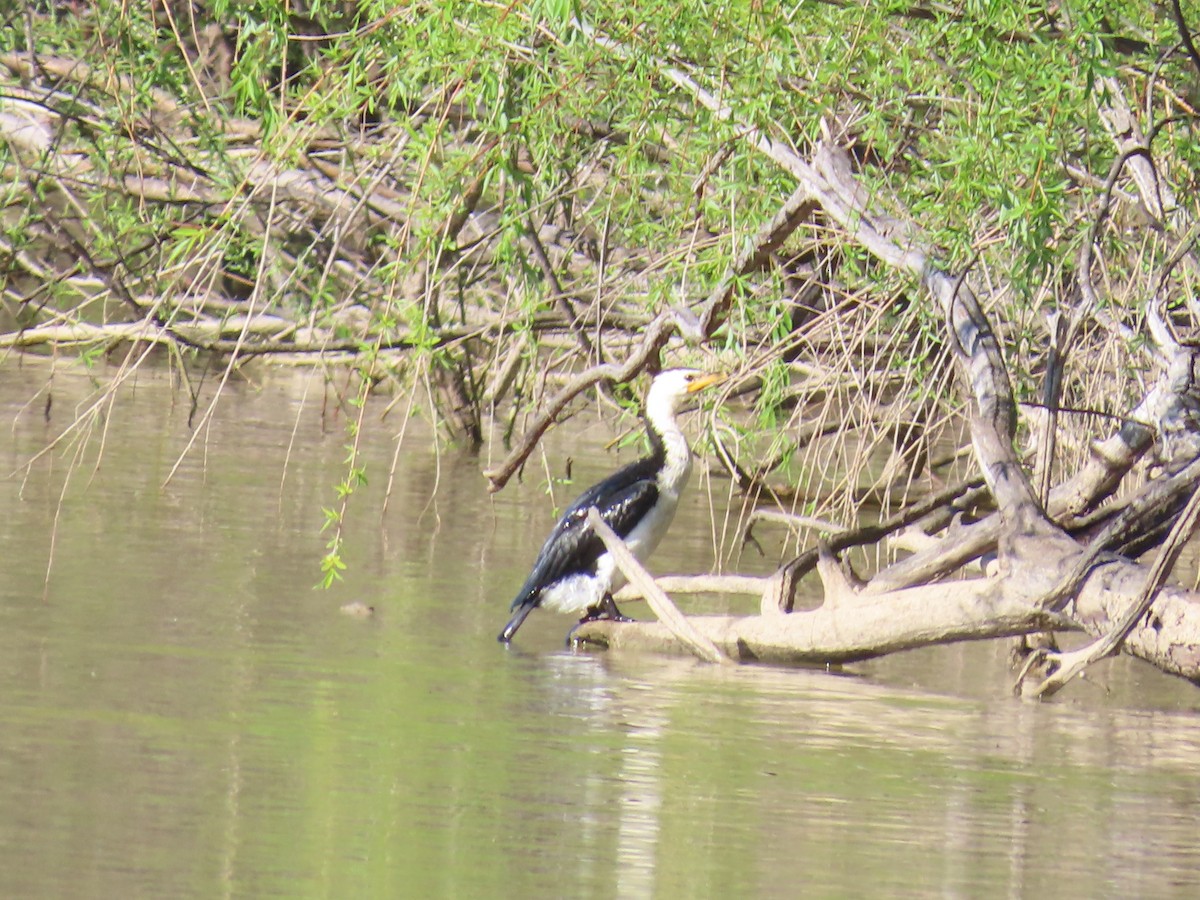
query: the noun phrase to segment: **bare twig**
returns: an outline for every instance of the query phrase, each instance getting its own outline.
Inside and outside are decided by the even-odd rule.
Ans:
[[[760,228],[753,238],[747,241],[717,286],[710,295],[699,315],[700,332],[710,338],[724,320],[737,287],[738,279],[762,268],[772,253],[776,251],[798,226],[810,216],[815,206],[806,185],[801,185],[793,193],[771,220]]]
[[[1194,43],[1190,29],[1184,17],[1179,0],[1171,0],[1172,13],[1182,42],[1191,61],[1197,72],[1197,76],[1200,77],[1200,56]]]
[[[526,237],[533,251],[535,259],[550,287],[552,298],[562,311],[578,341],[585,356],[590,359],[596,355],[592,343],[577,315],[568,295],[565,291],[538,235],[538,231],[531,219],[526,222]]]

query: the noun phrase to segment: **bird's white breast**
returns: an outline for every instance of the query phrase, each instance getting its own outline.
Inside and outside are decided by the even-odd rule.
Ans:
[[[673,520],[680,495],[690,475],[692,464],[690,449],[686,439],[674,421],[674,404],[679,398],[658,399],[653,392],[647,405],[647,419],[656,426],[663,446],[663,464],[656,476],[658,496],[654,505],[624,538],[635,558],[642,562],[646,561],[658,546]],[[568,613],[581,614],[600,603],[605,595],[619,590],[626,582],[610,553],[604,552],[597,560],[595,574],[576,574],[565,577],[542,591],[539,603],[546,608]]]
[[[602,600],[606,592],[606,586],[611,579],[612,565],[611,555],[604,553],[597,563],[597,575],[583,574],[574,574],[561,579],[542,591],[540,605],[544,608],[567,613],[582,614]]]
[[[617,567],[611,554],[606,551],[596,561],[596,574],[579,574],[568,576],[542,592],[541,603],[542,607],[567,613],[582,614],[599,603],[607,593],[614,593],[626,584],[626,580]],[[624,539],[636,559],[644,563],[659,545],[673,520],[683,482],[677,480],[673,490],[660,490],[657,502]]]

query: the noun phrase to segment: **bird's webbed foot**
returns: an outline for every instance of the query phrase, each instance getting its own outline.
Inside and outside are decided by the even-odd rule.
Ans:
[[[632,622],[637,621],[621,614],[611,595],[607,595],[596,605],[588,608],[585,614],[567,635],[567,643],[569,647],[584,643],[591,643],[592,641],[577,637],[576,633],[580,626],[592,621],[606,620],[620,622]]]
[[[604,619],[620,622],[631,622],[636,621],[621,614],[611,594],[606,594],[602,600],[595,606],[588,609],[581,622]]]

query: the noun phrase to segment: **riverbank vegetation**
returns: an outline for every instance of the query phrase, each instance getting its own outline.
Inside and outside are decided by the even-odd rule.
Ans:
[[[415,412],[432,417],[448,440],[470,449],[488,442],[486,485],[500,491],[547,431],[594,390],[609,409],[633,409],[643,372],[681,360],[731,372],[724,412],[710,420],[711,456],[745,497],[744,526],[790,528],[789,553],[762,587],[762,615],[700,624],[737,656],[835,663],[945,640],[1075,629],[1110,636],[1132,603],[1138,611],[1100,651],[1121,646],[1173,673],[1200,681],[1200,612],[1189,592],[1158,591],[1191,527],[1197,403],[1189,336],[1197,320],[1197,90],[1200,62],[1190,28],[1200,15],[1191,3],[706,3],[669,4],[277,2],[23,2],[0,14],[1,344],[7,354],[77,355],[112,392],[141,364],[168,365],[188,391],[196,425],[221,412],[220,385],[261,362],[321,366],[350,423],[346,476],[327,512],[326,580],[338,576],[345,505],[367,481],[355,451],[363,433]],[[592,639],[666,647],[674,640],[651,627],[597,624]],[[818,610],[794,611],[795,583],[819,569],[827,598]],[[871,581],[842,572],[842,550],[879,545]],[[1036,650],[1053,674],[1033,690],[1055,691],[1077,658]],[[995,555],[987,574],[949,582],[953,575]]]

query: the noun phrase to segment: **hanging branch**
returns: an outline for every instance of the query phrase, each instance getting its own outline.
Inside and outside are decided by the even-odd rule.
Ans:
[[[673,316],[661,313],[646,329],[639,347],[620,364],[607,363],[594,366],[575,376],[549,401],[527,429],[515,442],[513,449],[501,463],[483,473],[489,482],[488,491],[493,492],[501,490],[521,466],[544,434],[554,423],[559,415],[576,396],[602,381],[617,383],[628,382],[657,360],[660,353],[676,327]]]

